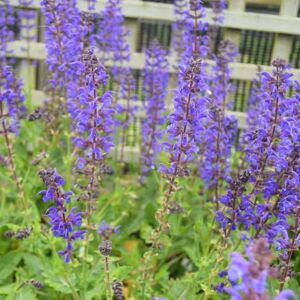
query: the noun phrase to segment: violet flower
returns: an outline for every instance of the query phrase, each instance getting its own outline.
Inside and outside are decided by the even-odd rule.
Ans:
[[[81,15],[79,10],[76,5],[76,0],[69,2],[65,0],[56,1],[52,0],[45,0],[41,2],[41,10],[45,18],[45,22],[46,28],[45,33],[45,37],[47,53],[47,58],[46,60],[50,74],[50,78],[49,82],[53,91],[52,94],[57,101],[61,101],[60,97],[64,96],[66,89],[67,83],[71,81],[78,81],[78,76],[77,69],[71,67],[73,62],[75,62],[79,60],[82,54],[83,48],[83,43],[80,43],[84,32],[80,26],[78,26],[81,22]],[[62,104],[62,108],[66,105]]]
[[[142,177],[146,175],[154,168],[156,159],[161,147],[160,140],[162,139],[164,131],[163,132],[162,125],[166,123],[165,110],[165,98],[167,94],[167,90],[169,79],[169,74],[168,70],[169,66],[167,59],[167,52],[162,49],[159,43],[156,40],[151,43],[150,48],[145,50],[145,58],[143,94],[145,98],[145,102],[144,107],[146,111],[146,117],[142,121],[142,127],[141,131],[142,135],[141,163],[142,169],[141,171]]]
[[[21,81],[17,79],[11,67],[7,66],[0,65],[0,119],[2,126],[3,133],[7,133],[11,132],[18,135],[19,132],[20,120],[26,113],[26,108],[24,105],[25,97],[22,91],[23,86]]]
[[[13,8],[10,4],[10,0],[2,0],[0,6],[0,37],[1,35],[0,44],[0,65],[4,64],[6,60],[6,56],[8,52],[7,45],[7,43],[13,40],[14,38],[14,33],[12,29],[15,23],[14,12]]]
[[[130,52],[128,42],[127,44],[128,30],[123,26],[124,21],[124,17],[122,11],[121,0],[107,0],[104,8],[100,15],[99,27],[99,32],[93,36],[94,42],[97,46],[100,53],[100,59],[103,64],[105,64],[110,61],[115,65],[123,65],[124,62],[129,61],[130,57]]]
[[[46,186],[46,189],[41,191],[40,193],[43,197],[43,202],[53,201],[54,205],[47,210],[46,214],[49,218],[49,224],[51,225],[51,229],[55,237],[60,237],[66,240],[67,245],[65,249],[57,253],[63,256],[66,263],[69,263],[74,250],[73,244],[75,240],[84,238],[85,230],[79,230],[80,226],[81,228],[82,216],[82,212],[76,212],[76,207],[72,207],[69,211],[67,205],[71,202],[71,198],[72,192],[64,192],[62,188],[64,184],[64,179],[59,175],[55,169],[46,169],[39,172],[41,178]],[[75,230],[76,226],[78,230]]]
[[[223,183],[229,174],[229,161],[231,156],[231,152],[237,131],[237,121],[235,117],[226,115],[227,97],[230,90],[230,85],[231,71],[229,64],[233,61],[237,54],[237,49],[235,45],[229,41],[222,41],[219,47],[218,54],[214,56],[214,64],[212,68],[212,75],[210,79],[210,95],[211,99],[207,102],[206,108],[207,112],[207,116],[203,121],[203,125],[204,129],[202,133],[199,137],[199,145],[201,158],[199,164],[199,174],[204,181],[207,188],[214,192],[216,206],[218,209],[219,203],[219,193]]]
[[[190,1],[190,12],[187,12],[187,26],[185,34],[186,40],[191,42],[183,54],[182,61],[179,68],[179,82],[178,87],[175,91],[174,104],[174,112],[170,114],[170,124],[167,129],[167,133],[170,141],[163,143],[163,149],[170,154],[170,166],[161,165],[160,170],[168,178],[168,185],[163,202],[163,207],[157,212],[157,220],[159,224],[159,228],[156,232],[168,232],[169,225],[166,219],[167,215],[173,211],[171,197],[177,188],[177,181],[178,177],[188,176],[190,173],[189,164],[194,160],[195,156],[198,152],[198,146],[196,140],[197,133],[202,130],[203,107],[206,100],[200,93],[206,88],[206,78],[204,75],[203,64],[201,58],[206,55],[206,47],[201,44],[202,39],[199,35],[199,31],[204,27],[199,18],[204,17],[204,9],[201,1]],[[153,247],[156,248],[159,241],[157,233]]]
[[[277,272],[270,265],[273,259],[269,246],[266,239],[261,238],[251,244],[246,251],[248,258],[247,259],[239,253],[235,252],[231,254],[231,263],[228,272],[228,280],[233,283],[232,287],[225,287],[224,291],[230,295],[232,300],[244,300],[242,299],[260,300],[271,299],[267,287],[267,279],[274,276]],[[294,293],[290,289],[279,293],[274,299],[277,300],[281,300],[296,299]]]
[[[231,189],[221,198],[221,202],[227,207],[227,213],[218,212],[217,218],[223,226],[227,227],[227,236],[229,231],[235,229],[237,224],[242,224],[247,229],[251,227],[255,228],[255,237],[262,235],[267,237],[270,243],[274,243],[278,247],[282,249],[282,241],[287,235],[290,226],[288,220],[294,212],[299,194],[297,187],[299,183],[298,171],[299,167],[299,123],[297,111],[298,101],[294,98],[288,98],[286,94],[291,84],[290,78],[292,74],[288,72],[288,67],[282,59],[276,59],[272,64],[274,68],[271,74],[265,72],[261,74],[262,81],[260,105],[260,115],[257,119],[256,128],[251,127],[246,133],[245,159],[248,176],[249,188],[244,188],[238,180],[232,180]],[[230,230],[226,224],[230,224]]]
[[[79,88],[77,96],[80,101],[80,105],[75,113],[75,131],[79,134],[73,140],[75,146],[82,150],[78,162],[78,167],[82,168],[87,164],[91,163],[92,164],[103,159],[111,150],[114,145],[111,136],[113,129],[114,122],[113,117],[114,111],[111,107],[112,96],[110,91],[106,91],[102,96],[98,96],[98,90],[101,86],[106,84],[108,77],[103,66],[99,64],[98,58],[97,58],[92,49],[87,49],[84,54],[81,62],[77,62],[77,65],[85,75],[85,80],[84,85]]]
[[[204,10],[202,5],[202,1],[190,1],[190,13],[186,12],[188,19],[188,15],[191,20],[187,20],[187,27],[185,33],[185,37],[186,41],[191,41],[191,46],[186,48],[179,69],[179,82],[178,87],[175,91],[174,106],[175,111],[170,116],[170,124],[167,130],[169,138],[172,142],[168,142],[164,143],[164,150],[170,154],[171,167],[161,165],[161,171],[171,176],[173,185],[177,176],[184,176],[189,174],[188,164],[194,157],[198,150],[195,139],[196,133],[199,128],[202,115],[202,104],[205,100],[199,94],[206,85],[206,79],[203,75],[203,65],[201,59],[206,54],[207,48],[201,44],[201,37],[198,36],[198,31],[202,29],[204,25],[200,22],[200,18],[204,16]]]
[[[106,91],[101,97],[98,93],[99,89],[106,83],[108,77],[103,66],[99,64],[98,58],[94,53],[92,49],[86,49],[81,60],[75,63],[79,71],[82,72],[84,80],[81,86],[73,85],[73,89],[68,89],[73,91],[73,96],[78,104],[71,106],[72,110],[74,132],[73,143],[77,150],[77,166],[78,170],[88,176],[89,182],[87,189],[89,195],[87,202],[87,217],[89,222],[90,215],[95,201],[95,190],[98,184],[97,177],[100,175],[106,156],[114,145],[113,141],[114,111],[111,106],[112,98],[111,91]]]

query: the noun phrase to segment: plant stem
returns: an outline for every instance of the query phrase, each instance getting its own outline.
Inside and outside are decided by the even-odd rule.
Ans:
[[[7,150],[9,162],[9,166],[15,183],[18,191],[18,193],[22,201],[24,208],[27,213],[28,209],[28,205],[26,200],[24,191],[21,183],[16,171],[16,167],[13,156],[12,146],[9,139],[8,134],[8,129],[6,126],[5,120],[3,116],[3,104],[4,103],[0,102],[0,118],[2,118],[2,125],[6,148]]]
[[[106,290],[106,299],[108,300],[112,300],[111,286],[110,281],[110,271],[109,256],[104,256],[104,264],[105,274]]]

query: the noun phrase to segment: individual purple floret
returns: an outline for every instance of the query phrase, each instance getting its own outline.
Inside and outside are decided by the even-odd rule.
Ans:
[[[1,65],[5,63],[8,50],[7,47],[7,43],[13,40],[14,36],[14,33],[12,29],[15,23],[14,11],[11,5],[9,0],[2,0],[0,4],[0,37],[1,35],[0,44],[0,63]]]
[[[95,11],[95,7],[97,2],[97,0],[85,0],[85,1],[87,4],[87,9],[89,13]]]
[[[24,117],[26,113],[26,108],[24,104],[25,97],[22,91],[23,86],[20,80],[17,79],[11,67],[9,66],[4,66],[0,64],[0,118],[3,132],[12,132],[18,135],[19,131],[19,124],[20,118]]]
[[[69,263],[74,250],[73,246],[73,242],[78,239],[84,239],[85,230],[75,230],[74,227],[79,229],[81,227],[82,217],[82,212],[76,212],[76,208],[74,207],[68,210],[67,205],[70,204],[72,192],[64,192],[62,187],[65,183],[63,177],[59,175],[55,169],[46,169],[40,171],[39,174],[45,185],[46,189],[41,191],[40,193],[43,197],[43,202],[53,201],[54,205],[47,210],[46,214],[49,218],[49,224],[51,225],[51,229],[55,237],[60,237],[66,240],[67,244],[66,248],[58,253],[63,256],[66,263]]]
[[[239,253],[235,252],[231,254],[231,261],[228,272],[228,278],[231,283],[233,283],[232,287],[225,287],[224,291],[230,295],[232,300],[281,300],[296,299],[295,294],[289,290],[282,291],[273,298],[269,294],[267,287],[267,282],[268,278],[275,277],[278,271],[270,266],[273,258],[266,239],[260,238],[251,244],[246,251],[247,255],[247,259]]]
[[[156,40],[151,43],[150,48],[145,50],[145,58],[144,77],[143,94],[145,98],[144,108],[146,112],[146,116],[142,123],[142,138],[141,161],[141,175],[145,176],[154,168],[156,159],[161,147],[160,139],[161,140],[164,132],[161,126],[166,122],[165,111],[165,100],[169,79],[169,66],[167,58],[167,52],[161,48],[160,44]]]

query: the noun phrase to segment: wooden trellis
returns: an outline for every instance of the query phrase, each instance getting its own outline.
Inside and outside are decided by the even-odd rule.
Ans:
[[[299,8],[299,0],[229,0],[229,7],[225,14],[225,21],[223,25],[225,32],[225,37],[231,39],[239,45],[243,42],[245,43],[248,36],[250,43],[255,43],[262,48],[268,47],[269,57],[265,57],[260,61],[251,60],[251,53],[255,45],[248,45],[249,53],[243,53],[236,62],[232,64],[233,72],[233,80],[242,83],[238,86],[246,86],[256,76],[257,68],[257,63],[267,63],[261,67],[269,72],[270,68],[267,64],[273,58],[279,56],[288,60],[293,57],[293,62],[296,67],[300,67],[300,55],[293,53],[294,50],[300,51],[300,18],[297,17]],[[126,18],[126,24],[131,30],[130,46],[133,52],[130,65],[133,69],[142,70],[144,62],[144,54],[138,51],[142,49],[138,44],[141,34],[141,25],[143,21],[155,23],[165,24],[167,28],[173,20],[173,8],[171,4],[137,0],[123,0],[123,11]],[[28,57],[30,60],[43,61],[47,55],[43,41],[43,30],[42,19],[38,13],[38,27],[34,32],[36,39],[28,44],[26,41],[14,41],[9,44],[9,49],[13,50],[13,56],[24,61],[19,64],[19,72],[25,82],[25,86],[29,84],[34,89],[32,94],[34,102],[38,103],[46,97],[41,90],[41,84],[38,83],[43,74],[32,64],[28,65]],[[278,10],[278,14],[272,14],[253,12],[249,12],[248,5],[271,5]],[[245,127],[245,116],[244,112],[238,111],[231,112],[238,117],[240,128]],[[104,8],[105,1],[98,0],[96,7],[96,12],[100,12]],[[79,0],[79,7],[83,10],[87,10],[87,1]],[[207,9],[207,14],[206,18],[209,23],[213,22],[211,9]],[[32,9],[39,10],[39,0],[35,0]],[[300,80],[300,69],[293,69],[292,71]],[[241,104],[235,104],[236,109],[244,110]],[[12,0],[12,4],[20,8],[17,0]],[[30,76],[28,76],[28,68],[30,68]],[[174,58],[170,57],[171,65]],[[27,63],[23,60],[27,58]]]

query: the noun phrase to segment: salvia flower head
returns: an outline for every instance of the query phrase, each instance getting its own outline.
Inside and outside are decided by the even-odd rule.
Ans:
[[[187,63],[191,57],[205,58],[208,54],[209,38],[204,34],[208,28],[208,23],[201,20],[205,17],[205,10],[203,4],[201,0],[189,0],[189,6],[190,10],[185,11],[185,26],[184,37],[183,39],[186,46],[182,56],[183,62]]]
[[[231,295],[231,300],[271,300],[267,287],[267,280],[274,274],[274,270],[270,266],[273,259],[267,240],[263,238],[260,238],[249,245],[246,252],[247,254],[247,258],[241,254],[234,251],[231,256],[231,261],[228,272],[228,278],[231,283],[233,283],[232,287],[225,287],[224,291]],[[281,300],[295,299],[295,294],[291,291],[283,291],[277,295],[274,299]]]
[[[230,86],[231,70],[229,65],[234,59],[237,54],[237,49],[235,45],[229,41],[222,41],[219,46],[218,54],[213,56],[214,60],[214,64],[212,68],[212,73],[209,86],[211,99],[207,102],[206,109],[206,117],[203,121],[204,131],[199,137],[199,145],[202,158],[199,164],[199,173],[205,182],[206,186],[214,189],[218,195],[219,186],[221,181],[226,179],[229,172],[229,161],[233,144],[237,130],[237,120],[232,116],[225,115],[227,96],[230,90]]]
[[[50,0],[43,0],[41,3],[41,10],[45,18],[45,24],[46,26],[45,35],[47,54],[47,58],[46,60],[50,74],[50,82],[52,89],[56,90],[62,97],[67,83],[71,80],[78,80],[78,74],[76,73],[76,69],[70,67],[74,61],[79,60],[82,53],[83,43],[81,44],[83,31],[79,25],[81,22],[81,15],[75,1],[68,1],[62,0],[58,1]]]
[[[95,42],[97,45],[100,52],[100,58],[102,63],[107,63],[107,61],[113,61],[115,65],[122,63],[129,60],[130,58],[129,44],[127,43],[127,39],[129,32],[123,24],[124,22],[124,17],[122,11],[121,0],[107,0],[104,9],[101,13],[101,18],[99,24],[99,31],[94,37]]]
[[[201,97],[201,93],[206,87],[206,79],[203,68],[204,68],[202,60],[205,50],[202,46],[202,39],[198,34],[199,30],[203,30],[201,23],[200,18],[204,16],[204,10],[202,1],[190,1],[190,11],[187,15],[187,27],[185,31],[186,39],[188,43],[179,68],[179,82],[178,87],[175,91],[175,96],[173,101],[174,105],[174,111],[170,116],[170,124],[167,130],[169,138],[172,142],[163,143],[165,151],[170,153],[171,167],[161,166],[161,171],[174,177],[181,176],[185,176],[189,174],[188,163],[194,159],[195,155],[198,151],[198,147],[196,141],[197,132],[202,131],[201,119],[203,116],[203,104],[207,100]]]
[[[106,91],[102,96],[98,96],[98,91],[101,86],[106,84],[108,77],[103,66],[99,62],[98,57],[94,54],[93,49],[86,49],[80,62],[78,62],[78,66],[84,74],[84,84],[79,87],[75,87],[76,96],[79,101],[79,105],[72,107],[73,111],[72,112],[74,118],[76,137],[73,138],[73,142],[76,147],[82,151],[78,159],[78,167],[82,169],[89,163],[103,160],[104,156],[110,152],[114,144],[112,134],[115,122],[113,118],[114,111],[111,106],[112,96],[110,91]]]
[[[232,229],[236,227],[236,223],[243,224],[247,230],[254,226],[257,236],[266,236],[271,244],[286,236],[289,228],[288,218],[297,202],[298,194],[296,186],[299,181],[297,173],[299,162],[297,141],[299,134],[297,116],[289,112],[295,110],[297,101],[287,97],[287,92],[292,82],[289,67],[282,59],[275,59],[272,64],[274,68],[271,73],[261,72],[260,100],[256,108],[260,113],[256,118],[255,123],[247,129],[244,136],[245,146],[244,150],[245,158],[244,163],[250,175],[249,180],[249,188],[244,190],[233,183],[225,196],[221,198],[221,202],[228,208],[226,219],[221,217],[222,213],[219,214],[220,220],[230,221]]]
[[[123,300],[125,299],[123,291],[123,285],[121,281],[115,279],[112,283],[112,287],[114,294],[115,299],[118,300]]]
[[[7,43],[13,40],[14,36],[14,33],[12,29],[15,23],[14,11],[11,5],[9,0],[2,0],[0,4],[0,34],[1,38],[0,41],[0,64],[4,64],[6,60],[7,50]]]
[[[0,65],[0,107],[1,109],[0,114],[0,118],[5,126],[5,131],[12,132],[17,135],[19,132],[20,120],[26,113],[26,108],[24,105],[25,97],[22,91],[22,85],[21,81],[17,79],[14,73],[12,68],[9,66]]]
[[[77,211],[75,206],[70,209],[66,208],[70,204],[72,192],[63,192],[64,178],[58,174],[58,172],[54,169],[48,168],[50,169],[40,170],[39,175],[47,188],[39,193],[43,196],[43,201],[46,202],[50,201],[55,204],[47,210],[46,214],[49,218],[49,223],[54,236],[56,237],[60,237],[66,240],[67,245],[65,249],[58,252],[59,254],[63,256],[66,263],[70,262],[71,256],[74,250],[73,244],[75,240],[82,239],[84,238],[85,231],[80,229],[82,221],[82,213]]]

